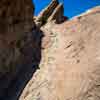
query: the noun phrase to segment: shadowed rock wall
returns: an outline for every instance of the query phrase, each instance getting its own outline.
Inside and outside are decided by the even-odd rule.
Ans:
[[[41,54],[40,53],[40,37],[42,37],[38,34],[39,32],[36,28],[35,24],[33,21],[34,6],[33,5],[32,0],[1,0],[0,3],[0,100],[2,100],[2,95],[4,95],[6,91],[10,93],[9,86],[10,83],[11,85],[12,79],[14,83],[16,77],[20,77],[21,73],[20,70],[26,69],[29,70],[27,69],[34,66],[32,65],[38,65],[40,58]],[[36,34],[37,32],[37,36]],[[5,95],[4,97],[6,97]],[[24,76],[24,73],[23,74]]]

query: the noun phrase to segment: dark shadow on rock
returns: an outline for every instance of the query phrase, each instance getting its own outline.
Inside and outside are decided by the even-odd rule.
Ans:
[[[39,66],[41,59],[41,45],[43,36],[44,36],[42,31],[38,29],[35,30],[35,32],[33,28],[32,31],[34,39],[37,43],[37,47],[33,50],[34,54],[33,57],[34,55],[33,60],[33,66],[32,64],[28,65],[30,64],[26,65],[28,64],[23,65],[23,66],[16,76],[10,83],[9,87],[5,89],[4,96],[0,98],[0,100],[19,100],[19,98],[21,94],[23,91],[23,90],[29,81],[32,77],[36,71],[38,68],[39,70]]]
[[[60,18],[60,19],[55,21],[56,24],[61,24],[69,20],[70,19],[66,16],[62,16],[62,18]]]

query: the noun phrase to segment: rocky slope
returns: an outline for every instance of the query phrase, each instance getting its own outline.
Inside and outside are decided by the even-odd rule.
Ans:
[[[88,11],[81,15],[75,17],[68,21],[66,21],[61,24],[56,24],[54,20],[48,22],[43,26],[41,26],[41,30],[44,32],[45,36],[43,39],[42,44],[42,59],[40,65],[40,70],[37,70],[37,71],[29,82],[26,87],[23,91],[22,95],[21,95],[19,100],[100,100],[100,33],[100,7],[96,7]]]

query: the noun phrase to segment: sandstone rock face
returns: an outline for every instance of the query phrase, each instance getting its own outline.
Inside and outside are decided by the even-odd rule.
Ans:
[[[0,3],[0,100],[2,100],[1,98],[4,93],[8,87],[11,82],[11,80],[13,80],[20,71],[20,69],[24,69],[31,68],[28,66],[33,66],[34,62],[36,64],[39,60],[40,53],[39,52],[40,46],[39,48],[40,42],[39,44],[40,39],[38,37],[38,32],[36,36],[36,31],[37,32],[35,25],[33,21],[33,17],[34,7],[31,0],[1,0]],[[7,98],[6,98],[7,100],[9,99]],[[35,53],[38,52],[37,54]]]
[[[45,26],[41,27],[41,28],[45,35],[43,42],[42,58],[40,66],[40,70],[38,70],[29,82],[23,92],[19,100],[100,100],[100,26],[100,7],[95,8],[88,12],[74,18],[59,25],[52,22],[47,23]]]

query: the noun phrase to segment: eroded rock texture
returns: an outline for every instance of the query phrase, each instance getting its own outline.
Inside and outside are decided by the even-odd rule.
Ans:
[[[42,54],[42,58],[40,66],[40,70],[37,71],[33,77],[29,82],[23,92],[20,98],[20,100],[100,100],[100,7],[97,7],[79,16],[75,17],[71,20],[58,25],[52,22],[45,24],[45,26],[41,27],[45,35],[42,46],[43,46]]]
[[[14,92],[11,90],[15,85],[15,90],[18,89],[22,80],[21,79],[22,76],[27,77],[28,77],[28,75],[24,76],[26,70],[28,72],[29,68],[31,70],[35,69],[34,68],[33,65],[38,65],[40,58],[40,37],[39,30],[37,30],[35,25],[33,21],[33,17],[34,7],[32,3],[32,0],[1,0],[0,3],[0,100],[8,99],[6,100],[8,100],[11,95],[9,96],[10,91],[12,93]],[[19,95],[20,94],[16,91],[15,95]],[[16,82],[18,79],[18,85]],[[30,75],[32,74],[30,73],[29,73]],[[13,83],[15,82],[16,84]],[[15,100],[17,99],[12,99]],[[20,76],[20,80],[19,78]],[[33,69],[32,68],[33,66]]]

